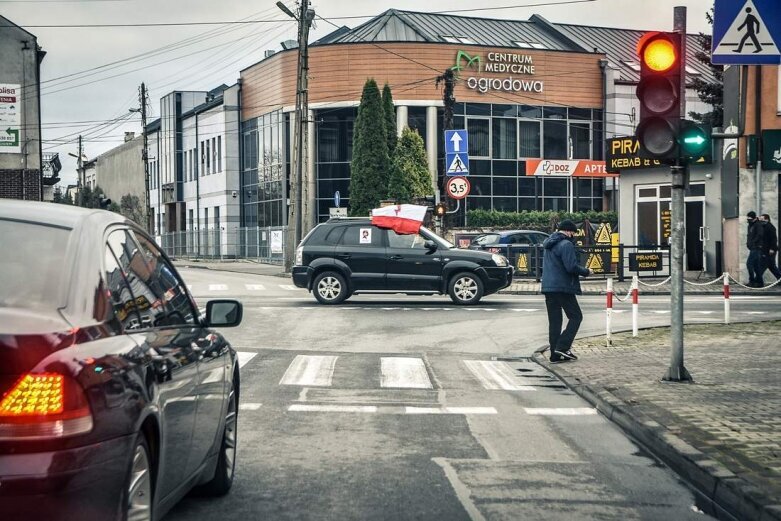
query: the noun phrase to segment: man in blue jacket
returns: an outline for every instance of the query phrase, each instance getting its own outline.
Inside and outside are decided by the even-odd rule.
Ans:
[[[543,244],[544,249],[542,287],[542,292],[545,296],[549,323],[550,361],[556,363],[578,359],[571,351],[571,346],[581,324],[583,317],[575,295],[582,294],[579,277],[592,275],[592,271],[579,265],[573,239],[577,229],[571,220],[562,220],[557,229]],[[568,321],[566,329],[562,332],[562,311],[566,314]]]

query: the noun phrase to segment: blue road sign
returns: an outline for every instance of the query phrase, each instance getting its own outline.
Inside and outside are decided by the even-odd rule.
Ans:
[[[781,64],[781,2],[777,0],[716,0],[713,31],[712,60],[713,64],[742,64],[746,65]]]
[[[462,176],[469,175],[468,137],[467,130],[445,130],[445,160],[446,174],[449,176]]]
[[[337,209],[338,207],[339,209],[341,200],[340,191],[336,190],[334,194],[334,204]]]

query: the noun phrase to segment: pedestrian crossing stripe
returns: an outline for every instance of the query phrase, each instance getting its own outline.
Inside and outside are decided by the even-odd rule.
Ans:
[[[595,242],[598,244],[612,244],[611,235],[612,231],[611,227],[609,223],[602,223],[598,228],[595,234]]]
[[[734,53],[740,55],[780,55],[779,49],[774,40],[768,26],[763,19],[753,0],[747,0],[744,5],[738,12],[734,20],[712,54],[721,54]],[[757,30],[753,29],[757,23]]]
[[[590,254],[586,264],[586,267],[591,270],[595,273],[604,273],[604,265],[602,261],[601,255],[593,253]]]
[[[518,260],[517,267],[520,272],[528,272],[528,259],[527,254],[523,253],[522,252],[519,256]]]

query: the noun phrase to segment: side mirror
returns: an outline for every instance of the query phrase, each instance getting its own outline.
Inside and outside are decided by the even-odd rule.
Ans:
[[[431,240],[427,240],[424,242],[424,246],[427,250],[432,251],[436,251],[438,247],[436,243]]]
[[[237,326],[241,323],[243,315],[243,307],[240,302],[233,300],[212,300],[207,302],[206,309],[206,325],[210,327],[233,327]]]

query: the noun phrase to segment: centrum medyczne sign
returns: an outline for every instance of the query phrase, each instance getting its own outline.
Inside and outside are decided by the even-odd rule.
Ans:
[[[545,90],[543,81],[516,78],[512,75],[534,76],[535,72],[534,56],[526,54],[502,52],[488,52],[484,57],[480,54],[471,55],[461,49],[456,56],[455,65],[450,69],[460,75],[461,72],[471,72],[478,75],[467,77],[464,82],[466,87],[481,93],[486,93],[491,90],[510,92],[532,92],[541,93]],[[510,76],[502,77],[492,77],[482,76],[486,73],[497,74],[510,74]]]

